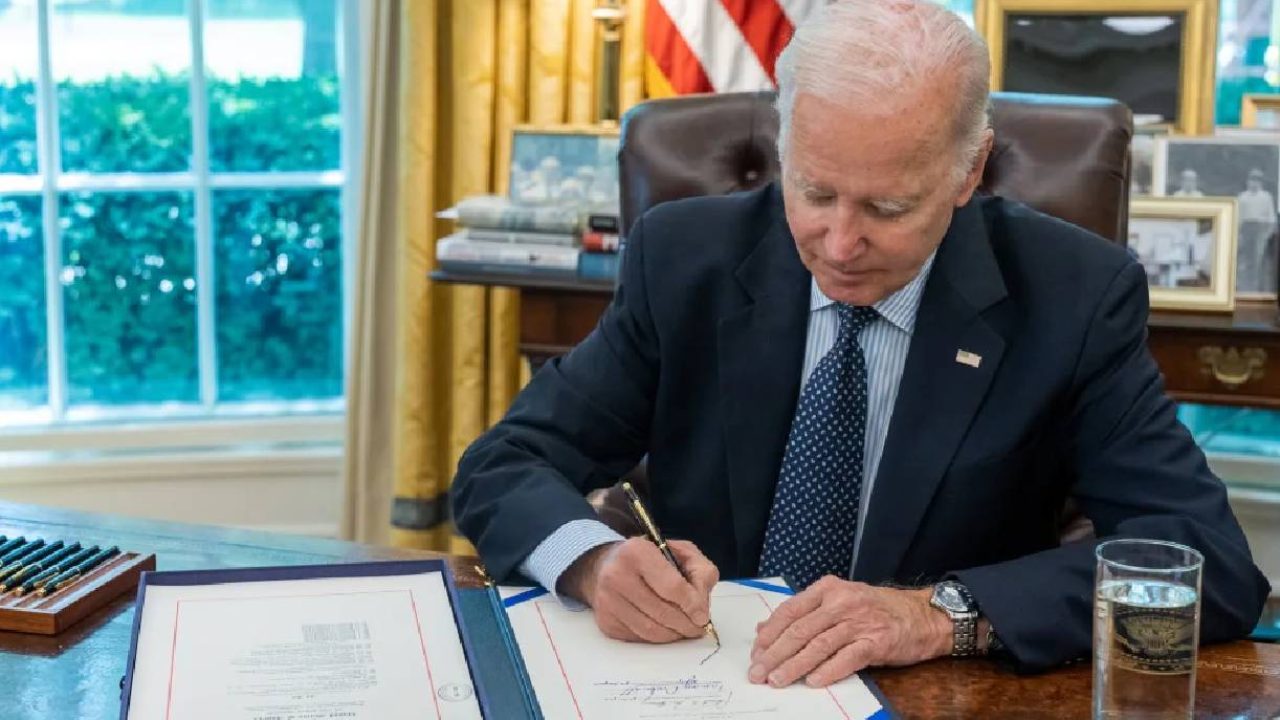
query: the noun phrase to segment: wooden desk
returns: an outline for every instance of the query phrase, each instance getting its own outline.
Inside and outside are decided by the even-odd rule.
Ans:
[[[1275,303],[1242,304],[1233,315],[1202,315],[1160,312],[1152,313],[1149,322],[1149,345],[1164,375],[1169,393],[1177,401],[1280,409],[1280,320]],[[548,359],[568,351],[593,329],[613,294],[613,284],[567,280],[549,280],[512,275],[466,275],[436,271],[430,277],[439,282],[511,287],[521,290],[520,349],[535,369]]]
[[[193,525],[153,522],[0,503],[0,533],[70,538],[156,554],[160,570],[350,562],[363,560],[431,557],[437,554]],[[112,718],[118,715],[119,685],[124,672],[131,633],[132,597],[124,597],[59,636],[47,637],[0,632],[0,676],[6,691],[0,716],[13,720],[59,720],[77,718]],[[1035,677],[1017,677],[986,660],[940,660],[911,668],[871,672],[896,710],[906,718],[1039,717],[1087,718],[1090,714],[1091,672],[1087,663]],[[1240,642],[1201,649],[1197,685],[1197,718],[1271,717],[1280,713],[1280,646]],[[462,584],[479,584],[465,558],[449,559]]]
[[[518,288],[520,292],[520,320],[519,349],[535,370],[550,358],[566,353],[592,331],[611,300],[614,290],[613,282],[582,281],[571,279],[550,279],[533,276],[486,274],[458,274],[436,270],[429,275],[436,282]]]

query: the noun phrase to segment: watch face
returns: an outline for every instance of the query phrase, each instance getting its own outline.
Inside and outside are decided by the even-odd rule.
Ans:
[[[938,586],[935,596],[939,604],[947,610],[952,612],[963,613],[969,610],[968,603],[964,597],[956,587],[950,584],[943,584]]]

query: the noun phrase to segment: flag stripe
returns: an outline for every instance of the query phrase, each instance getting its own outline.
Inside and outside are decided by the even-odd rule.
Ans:
[[[745,39],[741,30],[729,15],[723,4],[714,0],[658,0],[699,61],[715,92],[751,91],[772,88],[773,83]]]
[[[768,90],[776,86],[776,62],[798,25],[827,0],[646,0],[646,89],[651,97],[688,93]]]
[[[794,27],[776,0],[720,0],[728,13],[741,30],[746,41],[753,51],[772,82],[776,84],[775,63],[777,58],[793,33]]]
[[[668,15],[660,0],[650,0],[646,10],[646,47],[652,60],[667,80],[671,91],[678,94],[709,92],[714,89],[699,59],[688,45],[684,37]]]
[[[665,98],[677,95],[674,89],[652,55],[645,55],[645,89],[646,97],[653,98]]]

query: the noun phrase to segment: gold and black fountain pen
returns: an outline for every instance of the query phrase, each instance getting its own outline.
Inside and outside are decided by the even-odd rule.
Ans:
[[[658,548],[671,565],[688,581],[688,576],[677,561],[647,510],[630,482],[623,482],[621,486],[627,496],[629,506],[632,512],[644,528],[650,539]],[[715,641],[717,648],[720,647],[720,638],[713,624],[709,619],[703,630]]]

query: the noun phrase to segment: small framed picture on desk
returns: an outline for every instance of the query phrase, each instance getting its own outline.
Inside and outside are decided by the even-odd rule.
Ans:
[[[1146,271],[1152,310],[1231,312],[1234,307],[1236,201],[1232,198],[1136,198],[1131,203],[1128,246]]]
[[[1280,209],[1277,205],[1277,188],[1280,184],[1280,136],[1263,135],[1220,137],[1171,137],[1158,139],[1154,167],[1154,194],[1178,198],[1223,197],[1237,199],[1235,293],[1236,300],[1274,302],[1277,297],[1277,253],[1280,248]]]
[[[1242,99],[1241,116],[1241,127],[1263,130],[1280,131],[1280,94],[1262,94],[1250,93],[1244,95]]]
[[[585,207],[611,207],[617,205],[619,196],[618,161],[619,136],[617,127],[575,125],[553,126],[521,125],[513,129],[507,158],[503,165],[508,169],[506,194],[514,201],[525,203],[579,204]]]

